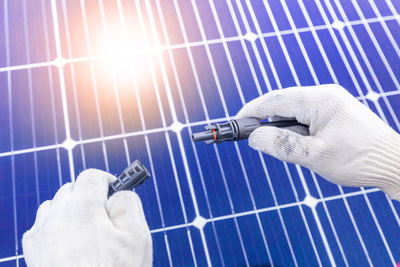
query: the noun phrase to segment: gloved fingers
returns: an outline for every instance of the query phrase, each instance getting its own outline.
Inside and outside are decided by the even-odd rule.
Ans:
[[[249,102],[241,109],[237,115],[238,118],[247,117],[254,117],[262,120],[263,119],[274,116],[291,117],[298,119],[299,115],[304,114],[304,112],[308,112],[308,107],[303,88],[301,87],[293,87],[284,89],[272,91]],[[310,121],[299,121],[306,124]]]
[[[50,200],[46,200],[39,206],[36,217],[35,223],[36,225],[36,222],[39,222],[43,220],[47,217],[47,215],[49,212],[50,207],[52,203],[52,201]]]
[[[73,183],[67,183],[65,184],[59,188],[59,189],[56,193],[53,199],[55,201],[57,201],[59,199],[64,197],[64,196],[72,193],[74,185]]]
[[[44,201],[39,207],[37,211],[35,222],[30,230],[26,232],[24,236],[27,235],[29,236],[30,235],[35,233],[37,228],[41,225],[43,221],[45,221],[48,215],[52,201],[50,200],[46,200],[48,201]]]
[[[254,117],[260,119],[260,120],[274,116],[291,117],[304,124],[309,125],[313,122],[313,123],[325,118],[326,115],[330,116],[335,113],[335,109],[337,109],[337,103],[342,102],[346,99],[348,99],[350,95],[343,87],[335,84],[326,84],[326,85],[299,87],[292,87],[284,89],[272,91],[249,102],[241,109],[237,115],[238,118],[247,117]]]
[[[31,247],[33,242],[33,236],[36,232],[37,230],[46,219],[48,215],[50,207],[52,202],[51,200],[47,200],[40,205],[37,211],[36,218],[34,223],[31,229],[24,233],[22,241],[23,248],[24,252],[30,250]]]
[[[147,223],[145,218],[141,201],[139,197],[135,192],[129,191],[121,191],[113,194],[108,200],[106,204],[106,208],[109,214],[110,219],[118,229],[131,232],[142,231],[149,231]]]
[[[309,168],[318,158],[320,154],[321,141],[317,138],[312,136],[303,136],[289,130],[275,127],[265,126],[264,127],[260,127],[253,131],[249,138],[249,146],[256,150],[261,151],[283,161],[302,165]]]
[[[22,247],[25,259],[26,262],[28,266],[30,266],[28,260],[29,262],[29,251],[32,251],[33,242],[34,242],[32,234],[33,234],[32,229],[24,233],[22,240]]]
[[[84,199],[101,203],[105,203],[107,199],[108,195],[108,188],[109,184],[115,181],[116,177],[106,172],[100,170],[94,169],[88,169],[79,174],[73,189],[73,194],[78,195]]]
[[[309,136],[310,134],[309,128],[302,126],[292,126],[283,128],[294,132],[301,135],[305,136]],[[273,122],[275,121],[290,120],[294,120],[297,118],[290,117],[292,118],[288,117],[277,116],[273,116],[269,118],[269,121]]]

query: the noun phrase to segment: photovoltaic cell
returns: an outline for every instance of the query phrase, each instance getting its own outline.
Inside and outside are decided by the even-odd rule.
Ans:
[[[52,198],[60,186],[75,179],[83,169],[96,168],[118,175],[132,160],[139,159],[150,171],[153,177],[135,190],[141,198],[153,239],[155,266],[262,266],[312,266],[395,265],[400,259],[399,205],[376,188],[351,188],[334,185],[307,169],[280,161],[250,149],[245,141],[211,146],[191,141],[191,134],[211,122],[224,121],[234,116],[245,103],[269,91],[291,86],[339,83],[392,127],[399,132],[400,82],[400,6],[398,1],[346,0],[302,1],[185,1],[181,0],[129,1],[4,0],[1,5],[0,54],[0,224],[0,266],[25,266],[21,242],[22,234],[32,226],[38,206],[44,201]]]

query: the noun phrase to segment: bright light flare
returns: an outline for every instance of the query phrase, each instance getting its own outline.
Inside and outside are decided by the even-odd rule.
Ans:
[[[144,66],[149,57],[151,59],[155,54],[164,52],[165,47],[160,44],[150,44],[146,39],[146,37],[140,34],[132,34],[132,31],[129,36],[115,29],[109,31],[108,36],[105,40],[99,40],[98,49],[97,53],[101,60],[105,60],[109,66],[110,69],[117,72],[123,70],[129,69],[136,71]]]
[[[157,56],[164,51],[165,47],[160,44],[154,44],[150,38],[148,39],[142,34],[138,34],[142,31],[129,31],[129,34],[123,32],[121,27],[109,27],[107,34],[97,36],[102,37],[96,40],[96,48],[94,52],[95,57],[99,59],[96,62],[96,69],[101,71],[100,79],[105,81],[113,77],[115,78],[118,85],[118,90],[123,91],[130,91],[135,83],[143,89],[152,86],[152,80],[154,79],[151,68],[151,64],[153,64],[153,71],[158,61]]]

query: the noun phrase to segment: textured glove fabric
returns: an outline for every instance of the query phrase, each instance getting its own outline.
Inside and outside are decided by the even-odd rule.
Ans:
[[[301,165],[314,171],[331,182],[347,186],[364,186],[378,187],[388,194],[390,198],[400,200],[400,135],[387,125],[376,115],[339,85],[330,84],[325,85],[306,87],[294,87],[270,92],[246,104],[238,113],[237,117],[254,117],[259,119],[274,118],[293,118],[302,123],[310,126],[308,130],[299,126],[284,129],[266,126],[257,129],[249,136],[249,144],[253,149],[261,151],[284,161]]]
[[[96,169],[88,169],[80,174],[75,184],[69,183],[62,186],[52,200],[42,203],[37,212],[36,220],[32,228],[24,234],[22,242],[25,260],[29,267],[49,267],[55,266],[59,267],[118,266],[152,266],[152,242],[150,232],[143,211],[141,201],[136,193],[129,191],[117,192],[107,199],[108,185],[116,179],[113,175]]]

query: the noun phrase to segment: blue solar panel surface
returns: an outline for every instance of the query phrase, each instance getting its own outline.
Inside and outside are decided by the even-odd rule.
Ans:
[[[319,266],[390,266],[400,262],[400,234],[399,205],[377,189],[339,187],[300,166],[284,163],[250,149],[245,141],[210,146],[202,143],[192,143],[190,135],[212,121],[224,121],[235,115],[245,102],[269,91],[291,86],[339,83],[396,130],[400,131],[400,1],[384,0],[215,1],[175,0],[130,1],[2,0],[0,6],[0,210],[0,266],[25,266],[21,242],[22,234],[31,227],[40,203],[51,198],[62,184],[72,181],[86,168],[98,168],[117,174],[137,158],[151,171],[153,177],[135,190],[141,197],[153,238],[155,266]]]

